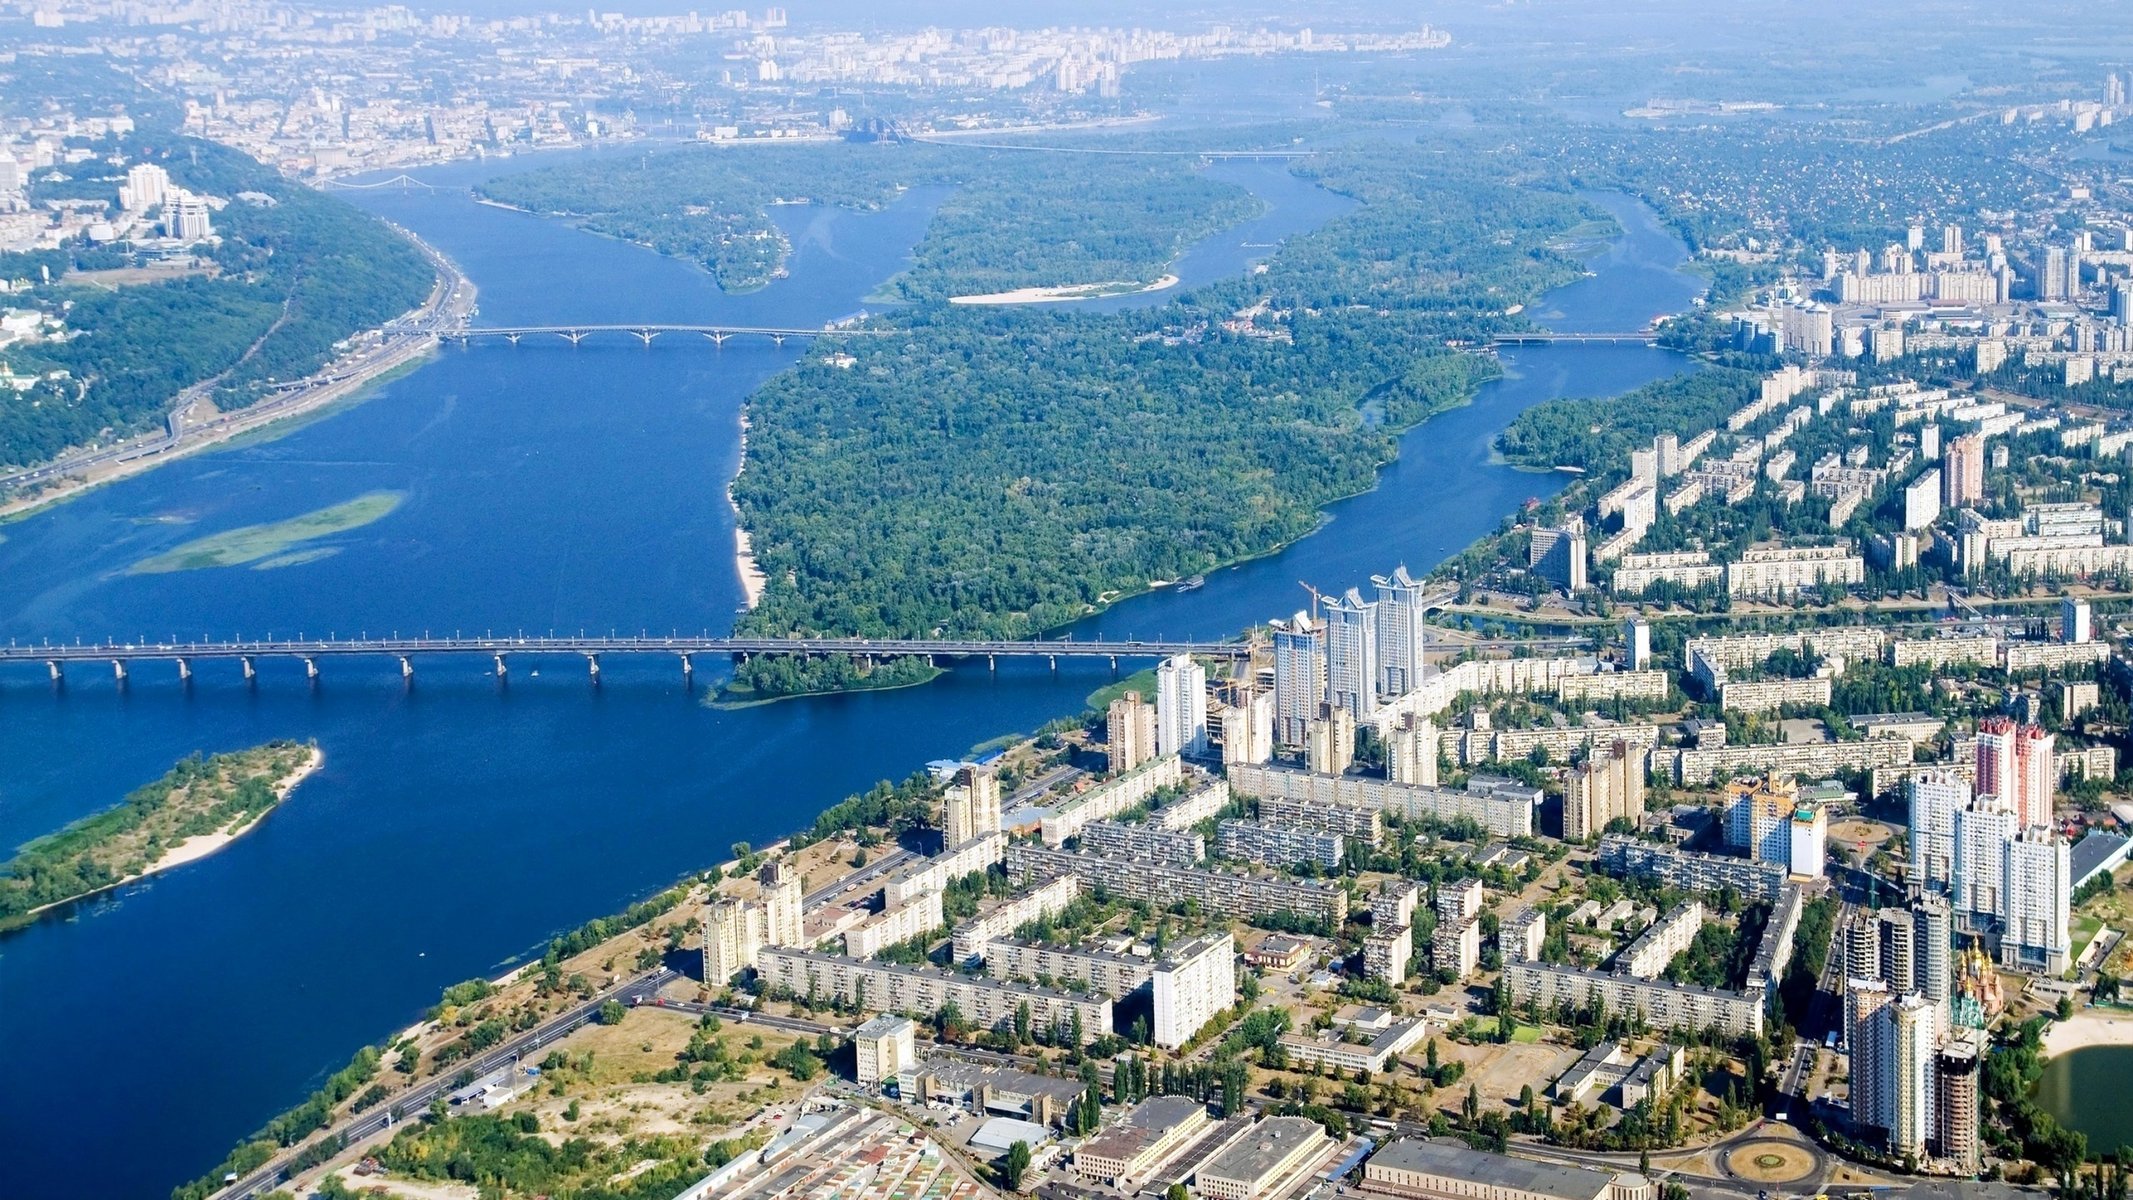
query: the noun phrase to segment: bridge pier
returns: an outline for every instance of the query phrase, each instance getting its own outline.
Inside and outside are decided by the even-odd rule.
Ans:
[[[496,653],[494,657],[494,673],[497,679],[502,680],[507,679],[507,669],[505,659],[501,653]]]
[[[192,672],[188,660],[181,657],[176,660],[179,678],[181,682],[191,682]]]
[[[1110,667],[1114,677],[1118,672],[1119,667],[1118,662],[1118,657],[1112,654],[1109,658]]]
[[[57,660],[48,660],[46,665],[51,679],[54,683],[63,682],[63,673],[61,665]]]
[[[997,667],[996,656],[988,654],[987,657],[989,671],[996,673]]]
[[[714,331],[706,335],[713,341],[716,347],[722,348],[728,336],[726,333]]]
[[[412,666],[411,659],[404,655],[399,658],[403,679],[407,680],[411,680],[414,674]]]
[[[693,678],[693,664],[690,654],[684,653],[680,655],[680,660],[685,682]]]
[[[784,344],[785,340],[785,335],[781,334],[773,334],[771,335],[775,345],[781,348]]]
[[[1057,671],[1057,655],[1047,655],[1050,668],[1055,675]]]
[[[505,335],[509,343],[515,346],[519,344],[521,335],[515,333],[511,333]]]
[[[303,660],[306,671],[307,679],[316,680],[319,676],[319,669],[315,658],[306,656]]]
[[[256,668],[253,658],[249,656],[242,656],[240,660],[242,668],[243,677],[248,683],[256,679]]]
[[[647,348],[650,346],[655,335],[653,331],[645,329],[639,329],[632,331],[642,342]]]
[[[596,654],[586,654],[588,664],[589,676],[592,683],[596,685],[600,682],[601,669],[599,659]]]
[[[121,683],[126,682],[128,678],[127,663],[122,659],[114,659],[112,661],[115,679]]]

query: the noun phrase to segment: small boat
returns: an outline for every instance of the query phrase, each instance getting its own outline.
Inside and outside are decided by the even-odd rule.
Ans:
[[[1205,586],[1206,581],[1204,576],[1196,575],[1177,584],[1174,589],[1180,593],[1195,591]]]

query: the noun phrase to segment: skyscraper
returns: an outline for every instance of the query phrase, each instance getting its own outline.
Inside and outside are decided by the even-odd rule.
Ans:
[[[1955,849],[1956,815],[1969,805],[1973,796],[1970,784],[1954,772],[1932,771],[1912,776],[1908,783],[1910,818],[1908,852],[1911,883],[1923,889],[1945,893],[1951,888]]]
[[[1929,1149],[1933,1157],[1950,1162],[1958,1174],[1974,1174],[1979,1168],[1979,1074],[1984,1052],[1982,1032],[1970,1029],[1952,1029],[1944,1036],[1936,1054],[1933,1092],[1934,1114]]]
[[[955,782],[945,790],[943,798],[943,829],[945,841],[952,847],[999,830],[1001,826],[1001,806],[997,776],[990,767],[968,764],[958,770]]]
[[[1923,1159],[1928,1152],[1928,1141],[1934,1112],[1935,1052],[1940,1026],[1938,1010],[1922,996],[1914,993],[1903,997],[1882,1011],[1889,1025],[1891,1086],[1888,1091],[1888,1137],[1890,1152],[1899,1157]]]
[[[1378,618],[1376,602],[1364,600],[1357,589],[1351,588],[1343,596],[1331,598],[1325,604],[1325,641],[1327,660],[1327,703],[1342,708],[1359,721],[1368,718],[1377,710],[1378,664]]]
[[[1188,655],[1181,654],[1165,660],[1157,669],[1156,726],[1157,754],[1202,755],[1208,750],[1208,708],[1205,669]]]
[[[1374,576],[1371,581],[1377,590],[1377,643],[1379,695],[1387,701],[1419,688],[1424,674],[1426,629],[1423,585],[1411,577],[1403,564],[1390,577]]]
[[[1893,1080],[1893,1054],[1889,1026],[1883,1015],[1895,999],[1886,983],[1878,978],[1852,977],[1845,984],[1845,1027],[1850,1069],[1852,1115],[1856,1124],[1867,1129],[1889,1130],[1894,1120],[1894,1102],[1890,1093]]]
[[[1271,622],[1274,669],[1274,736],[1279,745],[1303,746],[1310,722],[1315,719],[1326,692],[1325,638],[1317,622],[1300,611],[1289,620]]]
[[[2051,246],[2044,249],[2037,284],[2037,298],[2043,301],[2064,300],[2068,294],[2066,285],[2069,259],[2067,251],[2063,247]]]
[[[1915,988],[1936,1005],[1947,1005],[1952,995],[1953,926],[1951,911],[1946,899],[1936,896],[1927,896],[1914,903],[1912,910],[1912,955],[1915,971]]]
[[[1631,618],[1625,624],[1626,667],[1633,671],[1640,671],[1649,667],[1652,655],[1649,623],[1641,618]]]
[[[2087,601],[2069,596],[2063,598],[2061,604],[2062,620],[2061,641],[2073,644],[2084,644],[2092,640],[2093,632],[2092,609]]]
[[[2060,974],[2070,966],[2070,904],[2071,882],[2070,848],[2067,842],[2047,829],[2033,826],[2020,831],[2006,846],[2004,896],[2005,906],[2000,939],[2002,966]]]
[[[1874,915],[1879,928],[1879,977],[1899,994],[1913,989],[1915,977],[1913,920],[1911,912],[1901,909],[1885,909]]]
[[[1954,509],[1981,500],[1984,494],[1983,486],[1985,450],[1983,438],[1974,432],[1948,440],[1945,448],[1942,475],[1945,508]]]
[[[2006,717],[1991,717],[1980,722],[1976,744],[1976,790],[1979,795],[1997,795],[2009,805],[2021,826],[2052,825],[2056,784],[2053,756],[2054,736],[2034,725],[2020,725]]]

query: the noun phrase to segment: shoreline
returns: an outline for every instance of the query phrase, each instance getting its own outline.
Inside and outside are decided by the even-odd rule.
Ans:
[[[2056,1058],[2063,1054],[2087,1048],[2113,1046],[2133,1046],[2133,1010],[2118,1016],[2103,1016],[2096,1010],[2080,1010],[2070,1019],[2052,1022],[2041,1039],[2041,1049],[2047,1058]]]
[[[1144,284],[1122,281],[1068,285],[1026,287],[1003,292],[949,297],[949,304],[969,306],[998,306],[1082,302],[1161,292],[1176,287],[1181,278],[1173,273],[1166,273],[1155,280]]]
[[[420,367],[440,345],[435,329],[471,312],[479,291],[471,280],[439,252],[404,227],[390,225],[429,257],[437,274],[428,300],[398,320],[423,325],[420,331],[380,347],[376,357],[357,365],[345,375],[335,375],[333,362],[306,377],[301,388],[216,417],[200,426],[183,428],[174,438],[169,433],[144,435],[103,450],[77,451],[73,463],[65,457],[19,471],[30,485],[48,480],[53,484],[45,490],[0,501],[0,523],[21,519],[100,487],[212,447],[363,397],[367,390],[397,374]],[[383,326],[353,336],[383,334]],[[185,392],[172,400],[182,404]]]
[[[250,818],[215,832],[190,837],[168,848],[155,861],[136,873],[83,893],[33,908],[22,914],[25,921],[57,908],[74,904],[127,886],[215,854],[258,826],[289,797],[295,788],[323,766],[325,757],[322,749],[314,744],[304,765],[274,784],[275,804]]]
[[[747,448],[750,423],[745,400],[738,418],[739,433],[736,456],[736,468],[725,489],[725,497],[734,517],[735,568],[744,596],[745,608],[751,612],[759,605],[768,577],[760,569],[753,553],[752,536],[743,524],[733,489],[747,464]]]

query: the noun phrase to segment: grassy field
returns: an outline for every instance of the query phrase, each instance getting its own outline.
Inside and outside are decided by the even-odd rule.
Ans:
[[[196,539],[137,563],[128,570],[133,574],[163,573],[257,563],[262,568],[289,566],[330,554],[328,547],[291,552],[299,544],[366,526],[390,514],[405,498],[404,492],[374,491],[339,504],[283,521],[243,527]]]
[[[1151,667],[1091,692],[1085,700],[1086,707],[1100,712],[1106,710],[1113,701],[1120,698],[1128,691],[1138,692],[1144,699],[1152,702],[1156,694],[1156,671]]]

